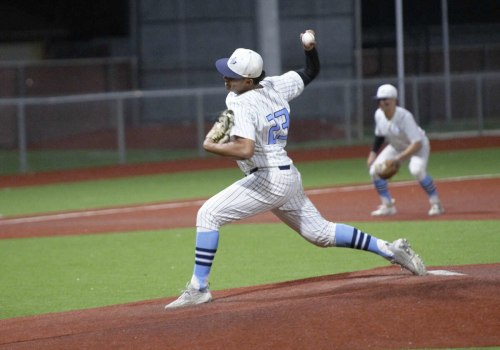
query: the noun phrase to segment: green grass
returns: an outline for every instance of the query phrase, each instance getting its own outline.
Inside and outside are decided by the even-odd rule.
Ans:
[[[78,236],[0,240],[1,269],[0,282],[0,318],[5,318],[51,312],[87,308],[176,295],[191,276],[193,265],[193,250],[195,235],[193,228],[170,230]],[[222,228],[219,249],[211,278],[211,287],[215,290],[269,283],[373,268],[379,266],[387,266],[387,262],[376,255],[344,248],[326,249],[316,247],[308,243],[283,224],[231,225]],[[351,223],[369,233],[389,241],[404,235],[430,266],[494,263],[498,261],[498,248],[500,244],[500,235],[491,235],[497,228],[500,221],[431,221],[433,222]]]
[[[75,236],[0,240],[0,319],[50,312],[87,308],[176,295],[191,276],[193,265],[194,228],[184,229]],[[323,249],[312,246],[283,224],[231,225],[222,228],[219,249],[211,278],[213,290],[268,283],[387,266],[387,262],[375,255],[348,249]],[[208,171],[132,177],[128,178],[5,189],[0,190],[0,212],[5,215],[31,214],[54,211],[93,208],[161,201],[208,197],[243,175],[235,168]],[[389,240],[402,236],[407,237],[429,266],[499,263],[500,235],[495,235],[500,221],[432,221],[417,222],[350,223],[378,237]],[[500,175],[500,149],[484,149],[468,151],[432,153],[430,171],[435,178],[488,174]],[[322,161],[299,164],[306,188],[369,182],[364,159]],[[407,169],[402,169],[396,180],[410,180]]]
[[[458,151],[436,152],[431,154],[428,170],[431,175],[435,178],[443,178],[461,176],[466,176],[484,174],[496,174],[500,175],[500,148],[489,148],[489,149]],[[370,180],[367,172],[366,159],[364,158],[342,160],[301,163],[298,166],[302,174],[304,185],[306,187],[312,187],[358,183],[366,183]],[[413,179],[410,174],[405,163],[398,174],[394,177],[394,181],[409,180]]]
[[[111,166],[119,163],[119,155],[117,151],[100,149],[92,150],[31,150],[27,152],[28,172],[35,172],[74,169],[89,167]],[[127,163],[138,163],[164,161],[186,158],[193,158],[197,156],[197,151],[189,150],[163,150],[149,149],[139,150],[129,149],[126,153],[126,157]],[[0,150],[0,175],[10,175],[19,173],[20,167],[19,152],[15,150],[10,151]]]
[[[224,169],[202,172],[192,172],[158,175],[140,176],[106,180],[56,184],[41,186],[10,188],[0,189],[0,212],[4,215],[16,215],[43,212],[105,207],[130,204],[202,197],[207,197],[222,189],[242,175],[237,169]]]
[[[106,207],[121,205],[205,197],[209,197],[242,176],[235,164],[235,168],[204,171],[131,177],[117,179],[16,188],[0,189],[0,213],[6,216],[56,211]],[[472,151],[438,152],[432,155],[428,171],[436,178],[486,174],[500,174],[500,149],[493,148]],[[354,159],[297,163],[302,175],[305,188],[358,183],[367,183],[369,179],[364,158]],[[395,181],[412,179],[405,167],[396,177]]]

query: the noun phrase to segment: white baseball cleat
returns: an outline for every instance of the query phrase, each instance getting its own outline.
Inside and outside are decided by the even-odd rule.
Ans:
[[[391,204],[383,204],[379,206],[376,210],[371,212],[371,216],[385,216],[394,215],[398,212],[397,211],[394,205],[395,201],[393,198]]]
[[[208,288],[208,287],[201,290],[195,289],[189,282],[185,289],[182,293],[178,299],[166,305],[165,309],[177,308],[206,303],[210,302],[212,300],[212,296]]]
[[[394,255],[390,257],[385,258],[391,262],[391,263],[399,265],[413,273],[414,275],[423,276],[427,274],[426,268],[420,256],[415,253],[406,239],[401,238],[397,240],[392,243],[388,243],[387,247]]]
[[[443,214],[445,212],[444,208],[441,203],[435,203],[433,204],[432,204],[428,213],[429,216],[434,216]]]

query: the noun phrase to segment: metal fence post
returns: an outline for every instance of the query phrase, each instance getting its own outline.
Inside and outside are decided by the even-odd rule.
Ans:
[[[352,134],[351,115],[352,111],[351,104],[351,85],[347,82],[344,88],[344,97],[345,119],[345,128],[344,126],[346,140],[349,145],[352,144]]]
[[[19,168],[21,173],[25,173],[28,171],[27,148],[27,137],[26,122],[25,105],[24,100],[20,100],[17,104],[18,143],[19,151]]]
[[[412,91],[413,109],[413,113],[415,118],[418,124],[419,123],[420,125],[420,111],[418,99],[418,84],[417,77],[414,76],[412,80]]]
[[[204,93],[200,92],[196,94],[196,114],[197,136],[197,142],[198,156],[205,157],[206,155],[203,148],[203,142],[205,134],[204,112],[203,99],[203,94]]]
[[[118,160],[119,164],[126,164],[126,150],[125,131],[124,112],[123,103],[123,99],[119,98],[116,101],[116,106],[117,128],[117,138],[118,156]]]
[[[484,126],[483,104],[483,95],[482,82],[482,78],[479,74],[476,78],[476,98],[477,108],[479,136],[483,134]]]

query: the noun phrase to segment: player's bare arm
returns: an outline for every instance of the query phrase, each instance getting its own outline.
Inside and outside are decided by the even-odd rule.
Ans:
[[[235,158],[233,159],[243,160],[251,158],[254,154],[255,146],[255,141],[248,139],[239,137],[235,137],[230,141],[224,144],[220,144],[213,142],[210,138],[206,138],[203,145],[204,149],[208,152],[216,154],[221,156]]]
[[[370,151],[370,152],[367,159],[367,164],[368,168],[372,165],[375,160],[377,156],[377,153],[373,152],[375,151]]]
[[[421,141],[417,141],[411,144],[392,161],[394,161],[399,163],[409,158],[413,155],[417,153],[422,147],[422,143]]]

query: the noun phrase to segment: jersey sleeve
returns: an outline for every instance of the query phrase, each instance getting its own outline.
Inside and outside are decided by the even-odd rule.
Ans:
[[[295,71],[290,71],[279,76],[275,76],[267,78],[262,82],[265,84],[271,84],[273,87],[285,100],[290,101],[300,95],[303,91],[305,86],[303,81],[299,74]]]
[[[422,135],[421,130],[417,124],[412,114],[408,111],[404,114],[404,119],[402,127],[407,136],[408,140],[412,143],[423,140],[422,139]]]
[[[383,112],[379,109],[377,109],[374,115],[375,127],[374,133],[378,138],[378,136],[385,137],[382,132],[379,125],[379,119],[382,118],[386,118],[383,116]]]
[[[248,104],[243,104],[238,102],[234,100],[228,100],[226,101],[228,109],[233,110],[235,118],[234,121],[234,125],[231,130],[230,136],[236,136],[256,141],[255,126],[255,117],[252,111],[248,106]]]

